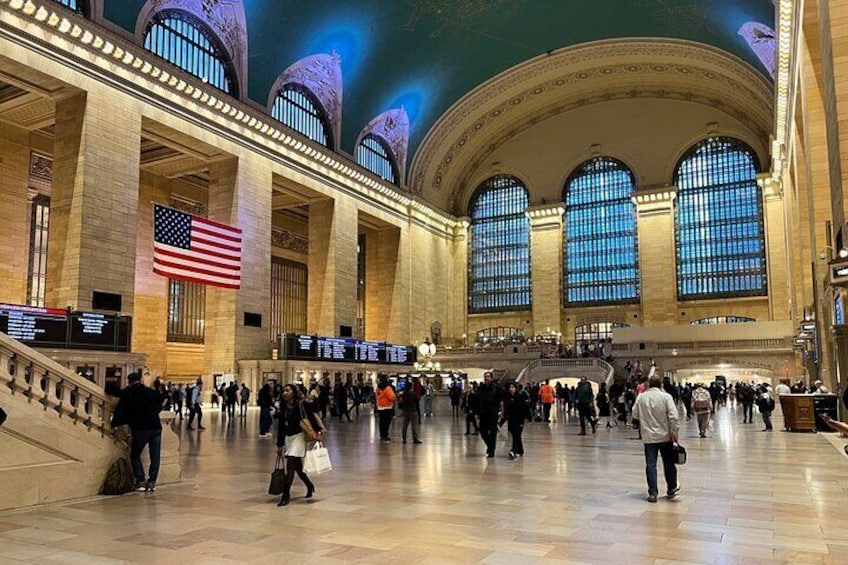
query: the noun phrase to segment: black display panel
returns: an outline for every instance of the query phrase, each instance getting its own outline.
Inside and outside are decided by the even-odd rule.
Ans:
[[[17,305],[0,304],[0,330],[10,337],[28,345],[46,347],[57,347],[64,348],[67,342],[68,312],[65,310]]]
[[[18,305],[0,304],[0,331],[21,342],[34,347],[120,351],[130,351],[131,333],[131,318],[111,315]]]
[[[349,338],[325,337],[300,334],[285,334],[280,336],[278,349],[280,359],[302,360],[315,360],[337,362],[410,365],[416,361],[416,350],[413,346],[391,345],[381,342],[363,341]]]

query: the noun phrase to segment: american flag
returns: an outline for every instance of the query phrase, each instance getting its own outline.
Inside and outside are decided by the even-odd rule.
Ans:
[[[230,289],[240,288],[242,238],[240,229],[194,216],[162,205],[154,204],[154,272],[170,278]]]

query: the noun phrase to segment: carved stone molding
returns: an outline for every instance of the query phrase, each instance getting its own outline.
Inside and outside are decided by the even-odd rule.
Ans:
[[[222,43],[232,60],[236,71],[239,92],[245,92],[247,84],[247,37],[245,12],[242,0],[148,0],[140,12],[136,24],[136,40],[139,45],[143,44],[145,30],[152,17],[161,10],[178,10],[190,13],[205,23]]]
[[[369,134],[379,137],[387,143],[396,161],[399,177],[399,185],[405,177],[409,135],[409,119],[403,107],[384,112],[370,121],[360,134],[356,144],[358,146],[362,139]]]
[[[316,97],[328,119],[333,132],[333,137],[337,145],[340,138],[340,128],[342,113],[342,105],[343,87],[340,57],[336,52],[332,54],[319,54],[303,58],[286,69],[276,80],[269,93],[268,106],[269,114],[273,107],[279,92],[285,86],[289,84],[296,84],[306,88]]]
[[[285,229],[274,227],[272,230],[272,245],[302,255],[308,255],[308,238],[304,236]]]
[[[29,173],[30,183],[43,184],[52,185],[53,177],[53,157],[35,152],[31,152],[30,156]]]
[[[720,50],[692,42],[658,39],[654,40],[613,40],[581,45],[531,60],[505,72],[473,91],[450,109],[428,133],[415,155],[410,176],[410,190],[415,193],[434,191],[433,197],[450,206],[455,205],[457,192],[463,192],[463,173],[473,169],[480,160],[514,135],[557,114],[581,107],[610,100],[644,97],[686,100],[716,107],[744,123],[761,139],[767,140],[772,127],[773,93],[767,80],[747,64]],[[436,197],[447,185],[453,194]]]
[[[169,205],[170,207],[196,216],[205,218],[209,212],[206,204],[175,194],[171,194],[169,197]]]

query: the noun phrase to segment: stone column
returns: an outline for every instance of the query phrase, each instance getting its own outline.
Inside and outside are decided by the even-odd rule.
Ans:
[[[309,205],[309,250],[308,269],[309,277],[307,327],[309,333],[327,336],[337,336],[341,325],[356,327],[356,295],[358,212],[354,202],[344,197],[334,200],[326,200],[313,203]]]
[[[56,130],[54,144],[54,177],[51,196],[46,303],[54,307],[91,308],[93,290],[122,295],[122,312],[129,314],[133,313],[140,154],[141,115],[128,110],[99,95],[82,93],[56,102]]]
[[[366,332],[365,336],[367,340],[405,343],[407,338],[404,312],[403,279],[401,265],[401,258],[403,250],[402,239],[404,239],[401,228],[393,227],[377,230],[369,230],[366,235]]]
[[[30,151],[27,131],[14,128],[2,128],[6,130],[0,138],[0,225],[4,226],[3,235],[0,239],[0,279],[3,283],[0,287],[0,302],[23,304],[27,297],[27,289],[29,246],[29,230],[31,210],[28,200],[29,160]]]
[[[676,263],[673,203],[677,193],[676,187],[663,187],[657,189],[641,190],[636,193],[638,238],[641,288],[642,319],[644,326],[659,325],[673,325],[678,323],[677,316]]]
[[[242,229],[241,288],[236,290],[207,287],[204,368],[205,377],[217,372],[236,372],[238,360],[270,358],[271,342],[268,336],[268,326],[270,319],[271,211],[272,173],[263,160],[248,157],[222,159],[210,164],[209,219]],[[262,327],[245,327],[245,313],[261,314]]]
[[[779,184],[771,178],[770,174],[766,173],[758,177],[758,182],[764,191],[764,228],[766,243],[768,278],[768,288],[770,315],[770,320],[791,320],[790,305],[788,252],[785,221],[785,209],[782,191]]]
[[[468,252],[470,217],[459,217],[456,222],[454,230],[453,251],[454,276],[452,282],[452,293],[453,299],[452,303],[454,324],[453,335],[455,339],[460,340],[466,345],[474,342],[474,337],[468,335]]]
[[[526,213],[530,223],[532,306],[533,334],[543,333],[549,328],[554,332],[561,332],[563,245],[563,217],[565,210],[561,203],[529,206]]]

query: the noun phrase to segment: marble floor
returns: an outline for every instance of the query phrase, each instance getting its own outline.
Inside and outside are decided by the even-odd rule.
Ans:
[[[349,423],[332,422],[328,445],[336,470],[316,477],[316,498],[303,500],[304,487],[296,482],[291,506],[278,509],[275,498],[265,494],[274,457],[274,440],[258,439],[255,408],[244,420],[228,421],[217,411],[207,410],[204,432],[181,430],[184,484],[160,487],[156,493],[95,498],[0,515],[0,565],[22,563],[338,563],[360,561],[372,563],[635,563],[848,563],[848,503],[848,458],[841,452],[842,440],[822,434],[762,433],[760,423],[743,425],[735,407],[721,408],[709,438],[699,439],[694,421],[687,423],[680,440],[689,451],[689,462],[681,470],[682,494],[676,499],[647,504],[642,449],[634,431],[621,428],[581,437],[573,419],[551,425],[534,423],[526,429],[526,458],[511,461],[506,457],[508,434],[501,432],[498,457],[486,460],[481,440],[464,436],[464,421],[446,415],[446,406],[423,424],[423,445],[401,444],[397,425],[392,445],[378,443],[373,416]]]

